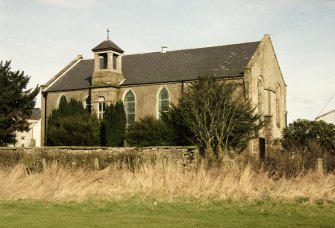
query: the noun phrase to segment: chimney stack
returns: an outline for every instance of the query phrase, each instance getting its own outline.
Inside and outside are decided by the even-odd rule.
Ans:
[[[161,45],[161,53],[166,53],[167,51],[167,47],[163,45],[162,47]]]

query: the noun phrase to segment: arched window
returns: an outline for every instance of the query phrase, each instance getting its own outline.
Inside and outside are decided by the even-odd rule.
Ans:
[[[258,112],[261,114],[265,113],[264,112],[264,87],[262,78],[259,78],[258,83]]]
[[[125,111],[127,119],[127,126],[134,124],[135,120],[135,98],[134,94],[130,89],[126,94],[124,98],[124,103]]]
[[[98,115],[99,119],[102,119],[105,112],[105,98],[103,97],[99,97],[98,100]]]
[[[169,94],[167,89],[166,88],[162,88],[159,93],[158,98],[158,113],[159,115],[164,112],[167,112],[169,108]]]
[[[280,114],[281,116],[281,90],[279,85],[277,85],[276,90],[276,122],[278,127],[282,126],[281,125]]]
[[[65,107],[67,104],[67,99],[63,94],[58,100],[57,105],[58,109],[64,109],[62,110],[67,109]]]
[[[89,94],[84,101],[84,105],[83,105],[87,112],[91,112],[91,97]]]

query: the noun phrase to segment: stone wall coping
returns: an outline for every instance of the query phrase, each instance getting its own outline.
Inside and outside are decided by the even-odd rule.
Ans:
[[[27,153],[27,154],[36,153],[62,153],[77,154],[81,153],[85,154],[96,153],[114,154],[131,153],[145,153],[149,152],[156,153],[154,152],[162,153],[166,152],[173,153],[188,152],[199,148],[195,146],[173,146],[169,147],[165,146],[155,147],[80,147],[74,146],[76,147],[0,147],[0,151],[5,151],[9,153],[13,151]]]

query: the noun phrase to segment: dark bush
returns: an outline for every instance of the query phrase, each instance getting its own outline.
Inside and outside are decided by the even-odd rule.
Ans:
[[[315,169],[316,163],[318,158],[323,158],[324,169],[327,173],[335,170],[335,125],[321,121],[297,120],[292,123],[286,128],[283,131],[283,137],[281,141],[283,149],[281,153],[277,153],[278,151],[268,154],[266,160],[269,165],[273,166],[275,170],[281,169],[288,173],[293,173],[295,169],[306,170]]]
[[[128,128],[127,135],[127,143],[131,146],[166,146],[175,145],[176,137],[173,130],[169,128],[167,124],[160,119],[158,120],[151,116],[148,116],[135,123]]]
[[[286,128],[283,131],[283,136],[282,143],[283,147],[288,151],[298,147],[302,149],[301,152],[313,152],[313,145],[318,144],[321,148],[324,151],[335,155],[335,125],[321,121],[297,120],[292,123]]]
[[[106,109],[101,126],[101,142],[103,146],[105,146],[118,147],[123,146],[125,138],[126,126],[126,115],[124,109],[123,103],[120,101],[115,104],[110,104],[110,105],[106,107]]]
[[[47,142],[47,146],[96,146],[100,145],[100,123],[96,116],[89,113],[80,115],[64,116],[60,118],[54,119],[50,119],[48,123]]]
[[[161,119],[166,126],[172,131],[174,136],[173,138],[174,142],[173,144],[180,146],[185,146],[196,145],[197,143],[194,139],[194,135],[187,126],[186,126],[180,121],[182,117],[181,116],[177,109],[169,109],[169,111],[161,114]]]
[[[67,103],[66,97],[62,96],[60,102],[58,109],[54,110],[51,115],[48,119],[47,130],[47,146],[95,146],[100,145],[100,123],[96,116],[89,113],[85,110],[81,102],[71,99],[71,101]]]
[[[263,160],[262,166],[272,175],[276,175],[289,177],[296,176],[299,174],[304,173],[311,170],[316,170],[316,167],[318,158],[323,158],[323,168],[326,173],[331,172],[335,170],[335,156],[328,153],[324,151],[324,149],[314,142],[310,142],[308,146],[309,150],[298,147],[294,147],[290,148],[290,151],[283,149],[278,149],[271,148],[267,150],[266,156]]]

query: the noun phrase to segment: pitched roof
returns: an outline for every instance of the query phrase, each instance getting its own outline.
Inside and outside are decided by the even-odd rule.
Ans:
[[[94,68],[94,60],[92,59],[90,60],[81,60],[67,71],[68,72],[65,72],[63,76],[59,77],[55,82],[48,87],[45,91],[49,92],[50,91],[62,91],[67,90],[82,89],[86,89],[90,87],[91,86],[92,76]]]
[[[122,59],[122,70],[125,80],[121,86],[141,84],[160,83],[182,81],[192,80],[196,79],[201,75],[212,74],[216,77],[236,77],[243,76],[244,67],[246,66],[255,52],[260,42],[250,42],[246,43],[193,49],[178,50],[176,51],[169,51],[165,53],[157,52],[143,54],[125,55]],[[89,88],[91,85],[91,80],[94,68],[94,59],[89,60],[81,60],[66,72],[47,89],[46,92],[55,91],[68,90]]]
[[[93,52],[97,52],[102,51],[112,50],[120,53],[124,53],[124,51],[118,46],[110,40],[108,40],[110,39],[106,40],[101,43],[92,49]]]

